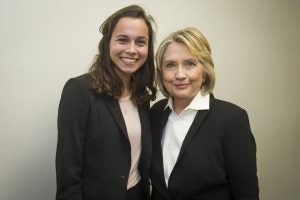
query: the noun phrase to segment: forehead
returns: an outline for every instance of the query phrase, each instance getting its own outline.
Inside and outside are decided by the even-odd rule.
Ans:
[[[145,22],[142,18],[134,18],[128,17],[124,17],[119,20],[114,29],[112,35],[115,36],[122,35],[130,37],[141,37],[148,38],[148,28]]]
[[[190,59],[195,57],[191,54],[191,53],[186,45],[182,43],[176,42],[171,42],[167,47],[164,54],[163,59],[166,60],[175,60],[183,58],[184,59]]]

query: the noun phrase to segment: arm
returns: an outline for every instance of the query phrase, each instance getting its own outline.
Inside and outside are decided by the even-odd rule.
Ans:
[[[58,137],[56,157],[56,165],[57,187],[56,200],[82,200],[82,179],[81,174],[83,166],[83,157],[84,133],[88,110],[87,95],[85,92],[84,88],[80,88],[79,84],[74,79],[70,79],[64,87],[59,105],[57,127],[58,125]]]
[[[259,194],[256,163],[256,146],[254,137],[251,132],[248,116],[245,110],[240,110],[239,114],[234,117],[231,121],[226,131],[224,150],[225,159],[226,167],[228,173],[230,186],[234,200],[259,200]]]

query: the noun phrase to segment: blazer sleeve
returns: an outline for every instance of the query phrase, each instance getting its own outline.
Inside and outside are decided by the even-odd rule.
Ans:
[[[230,185],[232,192],[234,200],[259,200],[259,194],[257,174],[256,159],[256,145],[254,137],[251,131],[248,116],[245,110],[240,109],[239,112],[229,123],[226,131],[224,147],[224,153],[226,166],[229,178]]]
[[[82,179],[81,175],[83,166],[83,147],[85,135],[86,120],[88,113],[88,98],[87,91],[82,84],[81,84],[75,79],[70,79],[65,85],[63,89],[58,111],[58,119],[57,123],[58,133],[57,149],[56,154],[56,169],[57,187],[56,200],[82,200]]]

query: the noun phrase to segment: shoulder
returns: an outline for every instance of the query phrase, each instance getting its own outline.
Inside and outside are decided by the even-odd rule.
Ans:
[[[66,91],[73,92],[84,92],[84,93],[88,92],[88,93],[92,91],[92,79],[90,75],[88,74],[84,74],[79,76],[71,78],[65,83],[63,90],[63,92],[68,92]]]
[[[159,112],[164,110],[164,109],[167,104],[168,100],[167,98],[163,99],[162,99],[158,101],[151,106],[151,112]]]
[[[239,106],[233,103],[226,101],[215,99],[212,104],[210,114],[210,118],[213,122],[214,124],[218,124],[225,132],[226,133],[226,137],[229,139],[233,137],[237,139],[242,137],[242,139],[248,138],[252,138],[253,137],[251,131],[249,117],[247,111]]]
[[[72,78],[70,78],[65,84],[62,91],[62,98],[73,99],[73,98],[78,99],[83,99],[87,98],[93,93],[92,91],[91,82],[91,78],[89,74],[85,74]]]
[[[220,110],[220,108],[223,109],[235,111],[241,110],[244,108],[242,108],[236,104],[228,101],[217,99],[215,98],[214,100],[213,98],[212,107],[218,107]]]
[[[231,118],[233,118],[237,116],[243,115],[247,115],[247,114],[246,110],[239,106],[234,103],[214,98],[211,103],[211,112],[216,113],[218,113],[219,116],[222,116],[228,119]]]
[[[65,87],[72,87],[87,88],[85,89],[91,88],[91,82],[92,80],[90,75],[88,74],[84,74],[76,77],[71,78],[66,82]]]

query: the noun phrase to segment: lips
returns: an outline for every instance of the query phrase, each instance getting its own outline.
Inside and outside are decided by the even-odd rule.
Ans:
[[[179,89],[184,89],[188,87],[190,85],[187,83],[183,83],[185,84],[182,83],[180,84],[174,84],[175,87]]]
[[[128,65],[133,64],[138,61],[138,58],[123,57],[121,57],[121,60],[126,64],[130,64]]]

